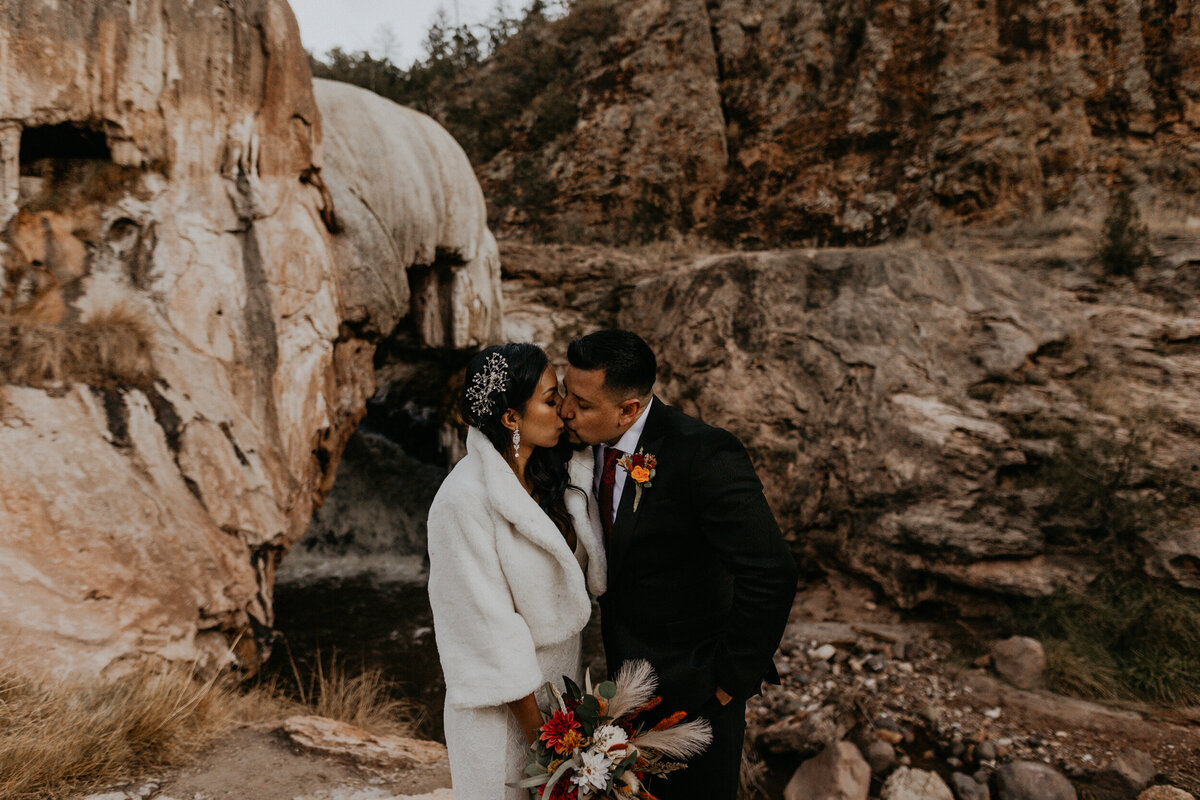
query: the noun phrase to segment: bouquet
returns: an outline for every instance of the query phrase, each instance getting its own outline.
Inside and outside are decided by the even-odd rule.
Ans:
[[[673,713],[648,729],[637,720],[639,715],[660,705],[661,697],[654,696],[658,681],[648,662],[639,660],[623,663],[614,681],[605,681],[593,687],[588,674],[583,689],[564,676],[565,693],[548,683],[548,689],[559,705],[540,728],[534,758],[525,770],[528,777],[512,785],[533,790],[534,796],[546,800],[655,800],[641,785],[646,775],[662,776],[684,767],[687,759],[702,752],[712,740],[710,724],[701,718],[684,723],[685,711]]]

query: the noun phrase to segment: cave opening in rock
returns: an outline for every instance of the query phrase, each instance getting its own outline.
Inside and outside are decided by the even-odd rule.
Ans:
[[[45,159],[79,159],[111,161],[112,155],[104,132],[84,123],[67,122],[58,124],[25,128],[21,133],[18,159],[22,176],[35,174],[35,164]]]
[[[326,670],[333,655],[351,670],[378,668],[386,679],[400,683],[394,695],[414,704],[420,733],[440,739],[444,685],[432,634],[432,616],[425,587],[426,516],[434,495],[463,448],[455,409],[464,366],[476,348],[454,348],[455,280],[463,261],[459,254],[439,251],[431,264],[408,267],[409,313],[385,336],[376,341],[373,365],[377,390],[338,461],[334,481],[304,536],[281,563],[275,587],[275,625],[285,644],[280,657],[267,667],[285,679],[296,670],[302,676]]]

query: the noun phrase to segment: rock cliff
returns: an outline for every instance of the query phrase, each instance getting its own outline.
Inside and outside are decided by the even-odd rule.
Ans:
[[[799,0],[583,0],[564,19],[529,28],[431,102],[460,140],[478,139],[479,172],[498,219],[510,227],[538,227],[570,242],[587,236],[618,241],[692,230],[744,245],[871,243],[905,230],[1014,218],[1059,209],[1086,211],[1102,206],[1107,184],[1123,180],[1137,187],[1145,203],[1191,204],[1200,168],[1200,17],[1195,4],[1136,0],[917,0]],[[471,110],[533,95],[502,122],[474,132]],[[546,52],[539,72],[514,73],[516,49],[527,58]]]
[[[274,567],[305,529],[333,478],[341,450],[376,388],[373,357],[376,344],[406,320],[416,347],[463,348],[493,337],[499,319],[498,262],[479,187],[462,152],[436,123],[348,87],[314,87],[294,19],[283,0],[153,0],[147,3],[15,0],[0,8],[0,326],[3,339],[0,490],[0,633],[7,655],[27,665],[88,672],[113,671],[146,657],[198,662],[202,668],[254,667],[268,641]],[[358,161],[364,135],[378,149],[379,163]],[[377,181],[369,192],[361,184],[368,165]],[[327,126],[327,165],[322,146],[322,116]]]
[[[1194,399],[1200,389],[1200,307],[1190,289],[1200,260],[1193,237],[1133,281],[1097,279],[1084,238],[1047,241],[1011,232],[935,247],[912,241],[873,248],[773,251],[705,256],[585,253],[511,244],[507,253],[508,334],[548,342],[561,354],[567,336],[605,324],[628,327],[644,334],[660,355],[660,395],[684,410],[736,432],[748,446],[782,527],[813,564],[865,577],[901,606],[963,601],[962,609],[988,609],[987,597],[1046,595],[1059,587],[1080,587],[1119,559],[1136,559],[1148,571],[1200,589],[1200,446],[1200,420]]]

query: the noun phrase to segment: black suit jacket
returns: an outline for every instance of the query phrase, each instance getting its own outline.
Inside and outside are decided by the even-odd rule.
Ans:
[[[628,475],[609,542],[607,592],[600,598],[603,637],[610,676],[626,659],[647,658],[659,676],[664,710],[696,710],[709,700],[718,686],[739,700],[758,692],[763,679],[779,683],[772,658],[782,636],[796,591],[796,564],[763,495],[761,483],[743,446],[731,433],[704,424],[654,399],[638,447],[657,458],[656,473],[634,512],[635,484]]]

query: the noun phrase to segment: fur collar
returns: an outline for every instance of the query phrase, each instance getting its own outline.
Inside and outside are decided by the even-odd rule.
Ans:
[[[568,465],[570,484],[565,495],[565,503],[573,521],[576,533],[588,554],[587,575],[588,588],[592,595],[599,596],[605,593],[607,577],[607,559],[598,511],[598,504],[593,502],[592,491],[595,464],[592,448],[588,447],[575,452]]]
[[[510,466],[481,431],[473,426],[468,428],[467,439],[468,456],[477,460],[481,467],[481,475],[490,504],[519,534],[549,553],[568,571],[579,571],[578,563],[562,534],[537,503],[524,489]],[[583,495],[573,489],[567,489],[566,504],[577,534],[588,555],[587,585],[594,595],[603,594],[606,580],[606,566],[598,519],[594,512],[589,514],[596,504],[588,502],[594,466],[586,451],[575,455],[568,467],[571,483],[588,493]]]

